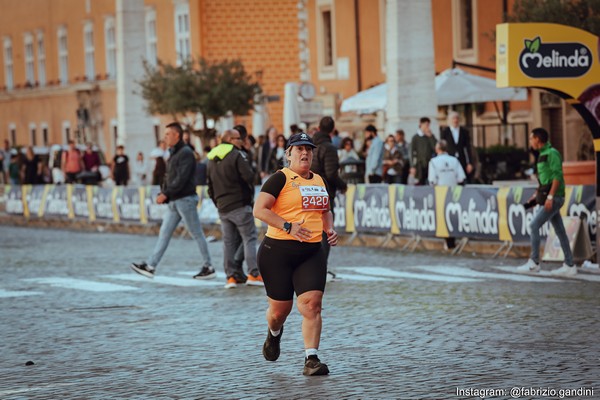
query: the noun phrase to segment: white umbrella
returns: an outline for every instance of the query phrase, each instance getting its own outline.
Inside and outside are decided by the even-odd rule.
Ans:
[[[499,101],[521,101],[527,99],[527,93],[525,89],[519,88],[497,88],[495,80],[467,73],[463,70],[458,68],[446,69],[435,78],[435,86],[438,105],[445,105]]]
[[[354,111],[360,114],[369,114],[386,108],[387,102],[387,84],[384,83],[360,92],[355,95],[348,98],[343,101],[341,107],[341,111],[344,112]]]
[[[527,90],[520,88],[497,88],[495,80],[471,74],[457,68],[445,70],[434,78],[438,105],[443,105],[498,101],[519,101],[527,99]],[[387,84],[384,83],[358,93],[343,101],[341,107],[342,112],[352,111],[361,114],[366,114],[386,109],[387,103]]]

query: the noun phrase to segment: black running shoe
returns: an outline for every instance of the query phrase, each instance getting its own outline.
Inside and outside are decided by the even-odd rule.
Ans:
[[[263,346],[262,352],[265,359],[269,361],[276,361],[280,354],[280,340],[282,336],[283,332],[283,327],[282,325],[279,335],[275,337],[272,335],[270,329],[268,329],[268,335]]]
[[[209,264],[205,264],[202,268],[199,273],[193,276],[194,279],[203,280],[216,278],[216,273],[213,267]]]
[[[303,371],[303,375],[308,376],[327,375],[329,374],[329,370],[326,364],[320,362],[319,358],[315,355],[313,355],[306,357]]]
[[[135,272],[148,278],[153,279],[155,271],[154,267],[148,265],[144,262],[138,264],[134,263],[130,264],[131,269],[135,271]]]

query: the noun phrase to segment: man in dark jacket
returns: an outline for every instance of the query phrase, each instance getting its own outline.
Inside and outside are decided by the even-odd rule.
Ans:
[[[467,176],[466,182],[470,182],[474,171],[473,152],[469,131],[465,128],[459,126],[459,114],[454,111],[450,111],[447,118],[448,126],[442,130],[440,137],[441,140],[445,140],[447,143],[447,153],[452,156],[457,157],[461,165]]]
[[[321,119],[319,123],[319,131],[313,135],[313,142],[317,147],[314,152],[311,170],[321,176],[326,182],[330,199],[333,205],[336,193],[339,189],[344,194],[348,186],[339,176],[339,159],[336,147],[333,145],[331,137],[335,128],[334,120],[330,117],[326,116]],[[330,249],[326,233],[324,231],[322,243],[327,259],[329,255]]]
[[[256,286],[263,286],[262,278],[259,273],[256,258],[256,251],[257,233],[253,215],[254,175],[250,158],[242,150],[242,141],[240,133],[235,129],[224,131],[222,138],[222,143],[210,151],[208,155],[209,162],[208,169],[208,193],[218,209],[220,218],[224,249],[224,267],[227,278],[226,288],[235,288],[238,282],[237,276],[243,275],[239,264],[234,261],[234,256],[239,245],[239,236],[241,236],[244,247],[244,256],[248,266],[247,285]]]
[[[131,268],[137,273],[150,278],[154,278],[155,270],[167,248],[172,235],[181,220],[196,242],[198,246],[204,262],[200,272],[193,277],[197,279],[209,279],[217,277],[215,271],[212,267],[208,247],[197,212],[198,199],[195,182],[195,169],[196,161],[192,150],[182,141],[183,131],[179,123],[174,122],[167,125],[165,132],[165,141],[169,149],[170,155],[167,166],[167,172],[161,190],[156,200],[157,204],[168,204],[168,209],[163,218],[158,239],[152,255],[144,263],[131,263]]]

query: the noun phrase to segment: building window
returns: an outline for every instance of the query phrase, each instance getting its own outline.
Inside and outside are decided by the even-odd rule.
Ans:
[[[65,27],[60,27],[58,30],[58,49],[59,71],[59,77],[60,83],[64,85],[68,83],[68,50],[67,35],[67,31]]]
[[[189,59],[191,55],[190,30],[189,15],[189,5],[187,1],[185,2],[180,2],[175,5],[175,33],[177,57],[177,65],[181,65],[185,61]]]
[[[12,90],[14,86],[14,78],[13,61],[12,40],[5,36],[3,45],[4,49],[4,69],[5,85],[8,90]]]
[[[17,144],[16,127],[17,126],[13,123],[10,123],[8,127],[10,138],[11,142],[13,146],[17,146],[18,142]]]
[[[49,142],[49,137],[48,126],[46,123],[42,123],[41,125],[42,135],[42,145],[44,146],[48,146]]]
[[[333,56],[332,29],[331,10],[326,10],[322,12],[323,36],[323,64],[325,67],[333,65]]]
[[[70,121],[63,121],[62,127],[63,137],[63,144],[67,144],[71,138],[71,128]]]
[[[95,78],[95,51],[94,42],[93,25],[91,22],[87,22],[84,27],[84,42],[85,64],[85,76],[88,81],[93,81]]]
[[[33,86],[35,82],[35,65],[34,46],[33,35],[29,33],[26,33],[24,38],[25,50],[24,60],[25,62],[25,69],[26,85]]]
[[[30,135],[30,143],[32,146],[36,146],[37,144],[37,136],[36,138],[37,132],[36,126],[34,123],[30,123],[29,125]]]
[[[38,80],[40,86],[46,86],[46,58],[44,38],[43,32],[37,32],[37,40],[38,62]]]
[[[157,46],[156,23],[156,11],[153,9],[147,9],[145,18],[146,36],[146,42],[147,46],[146,51],[146,57],[149,64],[155,66],[157,65]]]
[[[116,46],[115,23],[114,18],[110,17],[105,20],[105,24],[106,58],[106,70],[107,74],[110,79],[115,79],[117,75],[116,54]]]
[[[318,17],[317,22],[317,47],[319,74],[319,80],[336,79],[335,70],[336,59],[335,42],[335,12],[332,0],[317,0],[316,4]]]
[[[477,36],[476,1],[472,0],[453,0],[452,6],[453,20],[453,30],[454,56],[457,60],[476,63]]]

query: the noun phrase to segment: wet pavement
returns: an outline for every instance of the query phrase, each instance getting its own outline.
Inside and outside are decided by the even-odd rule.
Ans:
[[[528,276],[515,274],[512,267],[526,260],[493,260],[488,257],[451,256],[432,252],[403,253],[393,249],[334,247],[329,263],[340,279],[327,285],[324,301],[322,338],[319,357],[331,367],[329,377],[303,377],[303,350],[299,314],[295,309],[287,320],[280,360],[267,363],[260,352],[266,333],[264,289],[244,286],[231,290],[223,289],[222,241],[208,244],[220,277],[212,281],[196,281],[191,278],[198,270],[199,251],[191,240],[174,238],[153,281],[130,272],[129,262],[144,260],[157,238],[149,236],[0,226],[0,399],[109,399],[287,399],[530,398],[569,398],[565,390],[590,389],[570,398],[589,398],[600,393],[599,382],[600,274],[579,274],[576,279],[556,279],[546,275]],[[545,270],[558,267],[547,263]]]

